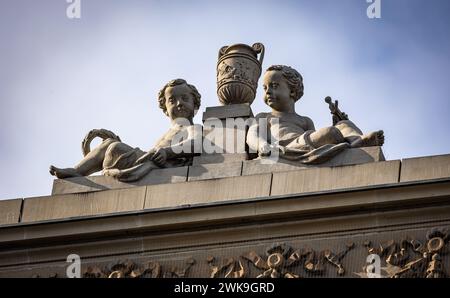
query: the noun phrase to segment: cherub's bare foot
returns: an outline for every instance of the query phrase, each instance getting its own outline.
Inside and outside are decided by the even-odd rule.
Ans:
[[[363,147],[378,146],[382,146],[384,143],[384,134],[383,130],[379,130],[379,131],[372,132],[368,134],[361,136],[361,139],[359,139],[355,141],[351,144],[351,147],[355,148],[356,147]]]
[[[83,176],[77,172],[74,168],[58,168],[52,165],[51,165],[49,169],[50,174],[57,177],[57,178],[61,179],[73,177],[76,177]]]

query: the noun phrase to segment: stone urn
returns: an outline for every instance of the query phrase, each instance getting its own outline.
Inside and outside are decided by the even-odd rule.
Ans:
[[[247,103],[250,104],[254,101],[256,94],[258,80],[261,74],[262,66],[264,55],[264,45],[260,43],[256,43],[251,46],[244,44],[237,44],[222,47],[219,51],[217,67],[217,92],[220,102],[224,105]]]

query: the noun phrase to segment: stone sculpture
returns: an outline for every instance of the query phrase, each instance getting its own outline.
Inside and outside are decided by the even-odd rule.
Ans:
[[[322,128],[316,131],[313,121],[308,117],[297,114],[295,110],[295,102],[303,96],[303,78],[296,70],[288,66],[280,65],[273,65],[268,68],[264,76],[264,102],[273,110],[268,113],[261,113],[256,116],[254,123],[250,126],[247,137],[247,145],[261,157],[269,156],[273,152],[277,152],[281,158],[300,161],[305,164],[317,164],[327,161],[346,148],[351,148],[373,146],[381,146],[384,142],[384,137],[382,129],[365,135],[354,123],[349,120],[347,115],[338,109],[337,104],[333,104],[330,98],[327,97],[335,122],[333,126]],[[261,133],[261,120],[266,123],[266,137]]]
[[[82,145],[84,157],[74,168],[58,168],[50,165],[50,174],[60,178],[66,178],[80,176],[86,176],[102,170],[104,175],[114,177],[122,181],[137,181],[155,168],[183,166],[190,163],[194,154],[194,147],[197,141],[201,139],[201,126],[193,125],[193,118],[200,105],[201,96],[195,86],[188,84],[184,79],[175,79],[166,84],[160,91],[158,95],[159,106],[170,119],[172,125],[168,132],[161,137],[153,148],[146,152],[138,148],[134,148],[122,142],[119,137],[112,132],[104,129],[95,129],[90,131],[83,141]],[[96,136],[103,139],[102,143],[93,150],[89,149],[90,143]]]
[[[251,120],[247,135],[242,138],[241,143],[249,145],[246,153],[258,153],[259,157],[273,156],[274,151],[279,157],[305,164],[322,164],[347,148],[374,146],[380,146],[385,142],[382,129],[365,135],[338,107],[338,102],[333,102],[328,96],[326,100],[333,116],[333,126],[323,128],[316,130],[313,121],[309,118],[296,113],[295,104],[303,95],[303,78],[294,68],[282,65],[274,65],[268,68],[264,76],[264,102],[273,110],[268,113],[261,113]],[[114,177],[121,181],[129,182],[139,180],[155,168],[190,165],[197,145],[202,143],[202,128],[193,124],[193,117],[200,104],[200,95],[195,87],[180,78],[167,83],[158,95],[159,105],[172,122],[172,127],[156,144],[150,151],[146,152],[123,143],[113,132],[103,129],[95,129],[89,132],[82,143],[84,157],[74,168],[64,168],[50,167],[50,173],[61,179],[72,177],[89,175],[102,170],[104,175]],[[238,44],[222,47],[219,51],[217,67],[217,92],[220,102],[226,106],[219,107],[221,119],[236,118],[236,111],[230,113],[229,105],[245,104],[250,105],[254,99],[264,57],[264,47],[260,42],[252,45]],[[104,139],[98,147],[90,152],[90,143],[96,136]],[[239,114],[239,117],[252,117],[251,109],[249,113]],[[249,122],[242,121],[246,127]],[[232,136],[237,131],[231,130]],[[244,126],[241,131],[247,131]]]
[[[264,57],[264,46],[260,43],[256,43],[251,47],[244,44],[238,44],[222,47],[219,51],[219,59],[217,65],[217,93],[220,101],[223,105],[246,103],[251,104],[255,98],[258,80],[261,74],[261,69]],[[261,54],[258,61],[257,54]]]

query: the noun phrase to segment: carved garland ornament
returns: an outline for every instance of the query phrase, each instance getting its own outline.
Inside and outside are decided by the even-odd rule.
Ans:
[[[442,262],[442,256],[448,254],[448,244],[450,241],[450,235],[447,229],[439,228],[434,228],[427,233],[426,237],[426,241],[422,241],[412,238],[408,238],[397,241],[391,240],[385,243],[374,246],[370,240],[364,243],[367,248],[369,255],[378,255],[384,262],[386,266],[380,268],[382,272],[378,276],[374,276],[366,266],[363,268],[363,272],[354,273],[362,277],[367,277],[370,273],[373,277],[394,278],[443,278],[448,277]]]
[[[186,277],[188,272],[189,268],[195,264],[195,260],[191,258],[187,260],[182,268],[178,268],[173,266],[164,271],[159,262],[155,262],[151,261],[144,264],[140,264],[130,261],[121,261],[110,266],[106,266],[102,268],[98,266],[89,266],[82,276],[85,278],[157,278],[161,277],[168,278],[174,278],[172,277],[181,278]]]
[[[325,262],[337,268],[337,273],[341,276],[345,274],[345,270],[342,265],[341,261],[350,250],[354,247],[354,243],[349,243],[344,250],[336,254],[330,250],[326,250],[318,252],[309,248],[293,250],[291,247],[284,244],[274,244],[266,250],[266,258],[260,257],[255,251],[251,251],[242,255],[238,258],[230,258],[221,264],[216,266],[214,257],[210,257],[206,260],[210,264],[211,270],[210,278],[221,277],[245,277],[268,278],[299,278],[301,273],[298,273],[297,267],[302,267],[308,273],[318,275],[323,275],[326,271]],[[247,263],[251,264],[255,267],[260,270],[260,274],[253,276],[249,276],[249,270]]]
[[[213,256],[208,257],[206,261],[210,268],[209,278],[215,278],[219,277],[226,278],[299,278],[313,275],[320,276],[329,276],[329,268],[334,266],[339,276],[343,276],[347,273],[342,264],[343,258],[355,247],[354,243],[347,243],[344,249],[336,253],[328,249],[319,251],[308,248],[295,249],[285,244],[276,243],[267,248],[263,257],[254,251],[247,252],[237,257],[219,259]],[[369,264],[363,267],[363,271],[353,273],[359,277],[410,278],[439,278],[448,277],[442,257],[447,254],[450,240],[450,234],[447,229],[439,228],[434,228],[427,233],[425,242],[410,237],[397,241],[391,240],[385,243],[374,245],[372,241],[365,241],[363,244],[366,248],[369,255],[379,257],[380,274],[376,277],[371,271],[373,264]],[[145,263],[134,262],[129,260],[121,261],[105,266],[96,265],[90,266],[83,272],[82,277],[87,278],[169,278],[173,277],[180,278],[189,277],[190,270],[196,263],[195,259],[190,258],[177,266],[162,266],[158,261],[149,261]],[[49,277],[59,277],[56,273],[46,276]],[[32,277],[41,277],[38,273]]]

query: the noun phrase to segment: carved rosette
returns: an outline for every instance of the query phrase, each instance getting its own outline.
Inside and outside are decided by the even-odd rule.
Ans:
[[[219,54],[217,66],[217,92],[220,102],[225,105],[233,104],[246,103],[251,104],[255,98],[258,80],[261,74],[263,58],[264,58],[264,46],[260,43],[256,43],[251,47],[244,44],[237,44],[223,47],[219,50]],[[257,54],[260,54],[258,61]]]

